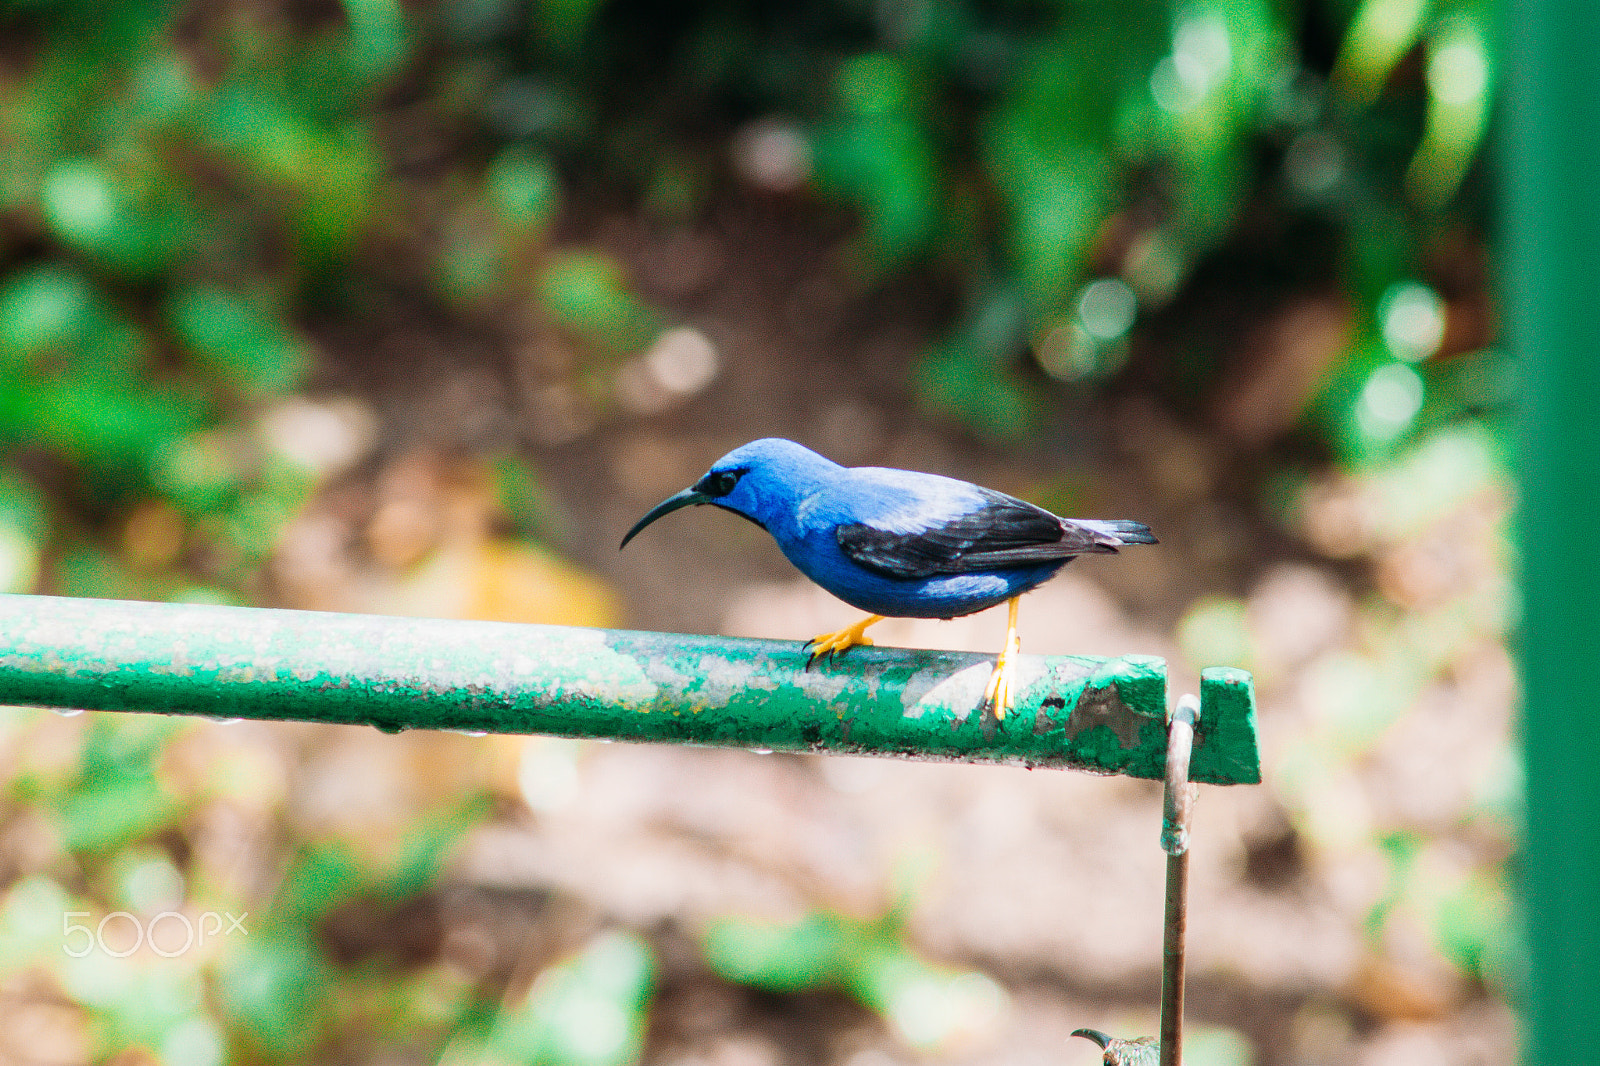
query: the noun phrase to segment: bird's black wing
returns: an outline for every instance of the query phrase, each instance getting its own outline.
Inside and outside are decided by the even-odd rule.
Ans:
[[[889,531],[862,522],[838,526],[834,534],[841,549],[854,562],[889,576],[906,579],[1017,567],[1062,560],[1086,552],[1116,552],[1115,539],[1059,517],[1029,503],[992,490],[981,489],[982,501],[978,508],[910,533]]]

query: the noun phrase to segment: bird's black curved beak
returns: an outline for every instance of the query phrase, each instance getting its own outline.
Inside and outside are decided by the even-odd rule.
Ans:
[[[648,525],[667,514],[688,506],[710,503],[712,498],[690,487],[676,494],[660,503],[641,518],[625,536],[619,546],[619,550],[625,547],[630,540]]]
[[[1104,1050],[1113,1041],[1109,1035],[1097,1030],[1086,1028],[1080,1028],[1070,1034],[1071,1038],[1081,1037],[1091,1040]]]

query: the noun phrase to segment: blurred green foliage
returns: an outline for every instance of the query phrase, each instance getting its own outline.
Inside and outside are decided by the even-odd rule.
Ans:
[[[981,973],[956,971],[924,961],[907,942],[902,909],[897,908],[881,918],[861,919],[829,911],[817,911],[792,924],[785,925],[727,916],[707,926],[702,949],[712,970],[727,980],[781,994],[827,989],[843,991],[887,1020],[909,1044],[928,1051],[955,1043],[963,1033],[982,1030],[1003,1005],[1004,994],[995,982]]]
[[[1220,259],[1266,237],[1308,288],[1343,290],[1351,337],[1313,402],[1309,426],[1347,460],[1385,452],[1437,409],[1470,403],[1451,374],[1421,365],[1437,353],[1461,355],[1461,338],[1443,336],[1448,300],[1482,296],[1462,289],[1459,241],[1482,241],[1484,183],[1473,175],[1490,112],[1493,66],[1486,39],[1488,10],[1480,1],[1219,0],[1125,5],[917,0],[711,7],[625,3],[563,5],[559,17],[492,0],[466,0],[442,8],[447,25],[500,61],[503,80],[490,91],[488,119],[499,132],[543,146],[572,173],[600,173],[635,189],[646,207],[711,196],[728,165],[702,147],[730,130],[745,131],[734,150],[746,181],[780,194],[797,182],[856,211],[861,223],[848,267],[866,283],[909,271],[931,271],[953,285],[965,310],[927,354],[918,382],[924,400],[988,436],[1016,437],[1045,425],[1052,410],[1028,366],[1079,388],[1117,375],[1146,322],[1185,317],[1184,294]],[[1200,347],[1199,364],[1155,371],[1169,390],[1215,387],[1226,354]],[[1104,314],[1109,291],[1127,310]]]
[[[510,1066],[626,1066],[639,1060],[643,1047],[646,1012],[654,978],[656,960],[645,941],[630,934],[603,934],[580,951],[546,969],[521,1001],[508,1003],[460,1031],[441,1060],[442,1066],[458,1063],[503,1063]]]
[[[1486,130],[1493,73],[1481,0],[1214,0],[1126,5],[918,0],[737,6],[451,0],[411,7],[375,0],[312,9],[263,3],[191,13],[139,0],[96,6],[35,0],[0,7],[12,48],[0,94],[0,214],[0,463],[20,485],[48,483],[45,540],[103,556],[87,567],[54,567],[47,551],[20,552],[6,587],[28,587],[43,573],[61,590],[169,594],[190,584],[238,594],[308,487],[265,470],[254,416],[304,381],[320,344],[313,322],[358,321],[403,248],[402,282],[466,322],[516,301],[577,341],[597,368],[652,342],[667,320],[632,293],[620,266],[595,249],[549,242],[569,200],[626,194],[667,221],[687,221],[738,178],[760,195],[809,194],[850,207],[861,225],[843,268],[865,286],[907,271],[939,278],[961,306],[915,375],[922,399],[986,435],[1008,438],[1043,429],[1059,410],[1051,396],[1137,372],[1183,399],[1228,386],[1226,353],[1201,337],[1140,359],[1141,338],[1193,317],[1188,298],[1216,263],[1265,238],[1307,287],[1343,290],[1349,339],[1312,396],[1279,399],[1346,460],[1383,454],[1428,422],[1505,406],[1507,373],[1495,352],[1464,353],[1447,327],[1471,298],[1449,257],[1477,241],[1485,204],[1472,168]],[[127,573],[105,534],[140,498],[166,497],[185,521],[176,573]]]

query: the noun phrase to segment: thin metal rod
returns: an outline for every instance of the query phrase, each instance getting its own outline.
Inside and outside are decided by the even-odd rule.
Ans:
[[[1200,698],[1187,694],[1180,699],[1170,722],[1165,770],[1164,813],[1161,840],[1163,849],[1167,852],[1160,1035],[1160,1066],[1181,1066],[1185,971],[1185,944],[1187,917],[1189,821],[1196,790],[1189,780],[1189,769],[1196,724],[1200,716]]]
[[[225,607],[0,595],[0,704],[364,724],[391,731],[415,728],[554,735],[1078,768],[1160,779],[1165,748],[1166,663],[1155,658],[1018,657],[1012,711],[999,721],[979,711],[993,656],[864,646],[808,671],[801,644],[639,632]],[[1199,748],[1210,781],[1242,784],[1259,779],[1249,678],[1229,675],[1208,688],[1233,725]]]

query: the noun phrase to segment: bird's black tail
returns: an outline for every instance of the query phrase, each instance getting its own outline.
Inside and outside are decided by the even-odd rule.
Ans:
[[[1133,520],[1077,520],[1079,524],[1115,539],[1120,544],[1154,544],[1158,542],[1147,524]]]

